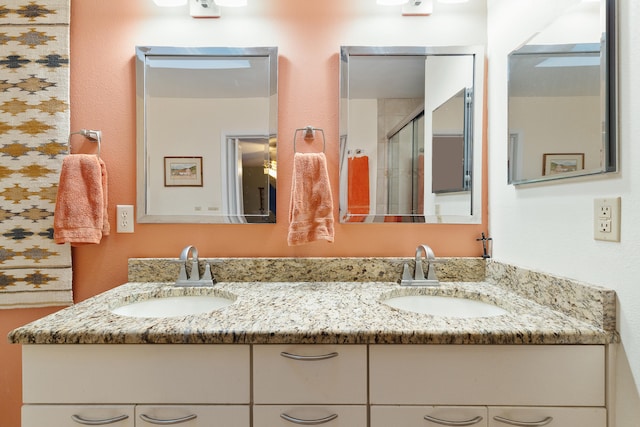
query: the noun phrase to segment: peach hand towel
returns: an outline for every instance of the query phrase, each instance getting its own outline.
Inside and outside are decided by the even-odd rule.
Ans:
[[[368,156],[362,156],[360,157],[349,157],[348,162],[348,222],[363,222],[365,218],[369,213],[370,205],[369,186],[369,160]]]
[[[59,244],[69,243],[73,246],[100,243],[102,236],[109,234],[110,228],[107,213],[107,171],[103,160],[92,154],[73,154],[65,157],[62,164],[54,215],[54,241]]]
[[[333,243],[334,235],[333,201],[325,157],[324,153],[295,153],[294,159],[291,196],[289,216],[288,245],[292,246],[310,243],[319,240],[326,240]]]

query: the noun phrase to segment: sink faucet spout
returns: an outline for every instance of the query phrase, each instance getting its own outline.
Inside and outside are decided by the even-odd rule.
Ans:
[[[209,263],[205,264],[205,271],[203,276],[201,278],[199,271],[199,264],[198,251],[196,247],[190,244],[183,249],[179,257],[180,269],[178,278],[175,284],[177,286],[213,286],[214,284]],[[186,266],[189,262],[191,258],[191,269],[189,274],[187,274]]]
[[[427,244],[422,244],[417,246],[415,254],[415,263],[413,279],[409,272],[408,264],[404,265],[403,275],[400,284],[407,286],[438,286],[439,284],[435,269],[432,265],[438,262],[432,249]],[[422,263],[423,255],[427,262],[427,275],[426,279]]]

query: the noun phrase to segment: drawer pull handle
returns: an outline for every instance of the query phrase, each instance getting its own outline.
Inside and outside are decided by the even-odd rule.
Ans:
[[[505,418],[498,416],[494,416],[494,420],[506,424],[522,427],[538,427],[548,425],[554,419],[550,416],[540,421],[528,422],[521,421],[517,421]]]
[[[480,423],[484,419],[480,415],[468,420],[460,421],[453,421],[445,420],[434,417],[425,414],[424,419],[437,424],[448,426],[469,426]]]
[[[93,426],[102,425],[112,424],[129,418],[129,415],[122,415],[111,418],[97,420],[87,419],[75,414],[70,417],[74,422],[85,425],[89,425]]]
[[[152,424],[161,425],[170,425],[183,423],[197,418],[197,415],[195,414],[188,415],[180,418],[170,419],[157,419],[144,414],[140,414],[140,418],[144,421]]]
[[[304,361],[312,361],[325,360],[333,358],[338,356],[338,352],[332,352],[327,354],[321,355],[308,356],[292,354],[287,352],[281,352],[280,355],[287,358],[295,360]]]
[[[338,416],[337,414],[333,414],[323,418],[310,420],[306,420],[293,417],[285,413],[281,413],[280,417],[287,421],[297,424],[302,425],[317,425],[327,423],[337,418]]]

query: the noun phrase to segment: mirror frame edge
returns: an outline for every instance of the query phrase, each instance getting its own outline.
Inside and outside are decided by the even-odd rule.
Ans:
[[[472,125],[472,183],[478,183],[470,188],[471,210],[470,215],[447,215],[443,217],[436,215],[421,215],[422,221],[406,222],[412,224],[482,224],[484,186],[483,175],[483,162],[485,146],[484,118],[485,112],[485,96],[486,46],[482,45],[430,46],[366,46],[342,45],[340,49],[340,81],[339,89],[340,101],[339,124],[340,140],[347,134],[348,122],[348,109],[344,104],[345,99],[348,100],[348,88],[344,87],[344,82],[348,81],[348,62],[347,58],[351,55],[391,55],[395,54],[406,55],[474,55],[473,73],[474,91],[473,90],[474,102]],[[371,222],[352,223],[343,221],[343,214],[346,209],[346,203],[343,203],[342,195],[345,191],[340,178],[340,191],[339,220],[341,224],[371,224]],[[340,163],[340,175],[344,174],[342,162],[342,157]],[[379,214],[373,217],[381,217]]]
[[[605,85],[606,93],[602,102],[606,103],[603,116],[606,120],[605,132],[607,136],[606,141],[603,141],[602,146],[605,151],[604,163],[601,169],[583,173],[553,177],[536,177],[531,179],[513,180],[513,171],[511,167],[511,159],[509,154],[507,161],[507,185],[512,185],[517,188],[534,184],[558,184],[580,180],[597,177],[607,177],[619,172],[620,163],[618,139],[619,130],[618,113],[618,102],[619,98],[618,87],[618,25],[617,0],[605,0],[605,11],[606,15],[605,24],[606,35],[605,56],[605,63],[602,67],[606,73]],[[510,131],[508,124],[506,138],[508,151],[509,147]],[[508,112],[508,92],[507,94],[507,116]],[[526,40],[520,47],[524,46],[527,42]]]
[[[136,222],[140,223],[169,224],[239,224],[229,220],[230,215],[158,215],[146,213],[148,198],[147,194],[148,184],[147,172],[146,115],[146,108],[144,100],[145,74],[144,65],[146,56],[151,54],[160,55],[183,54],[187,51],[191,54],[203,56],[260,56],[269,58],[269,89],[271,93],[278,93],[278,63],[279,59],[277,46],[251,47],[222,47],[218,46],[206,47],[166,46],[138,45],[135,48],[136,103]],[[278,98],[269,110],[269,137],[275,136],[277,148],[278,130]],[[240,222],[240,224],[276,224],[277,218],[273,222],[261,223]]]

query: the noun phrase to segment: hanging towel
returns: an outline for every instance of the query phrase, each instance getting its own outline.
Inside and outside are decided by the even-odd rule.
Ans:
[[[348,162],[348,222],[363,222],[370,209],[369,182],[369,160],[368,156],[362,156],[360,157],[349,157]]]
[[[54,241],[59,244],[69,243],[73,246],[77,246],[100,243],[102,236],[108,235],[110,230],[107,213],[107,176],[106,167],[103,160],[92,154],[72,154],[65,157],[62,164],[54,215]]]
[[[333,208],[332,193],[324,153],[295,153],[294,159],[289,219],[288,242],[289,246],[305,244],[320,240],[326,240],[332,243],[334,239]]]

